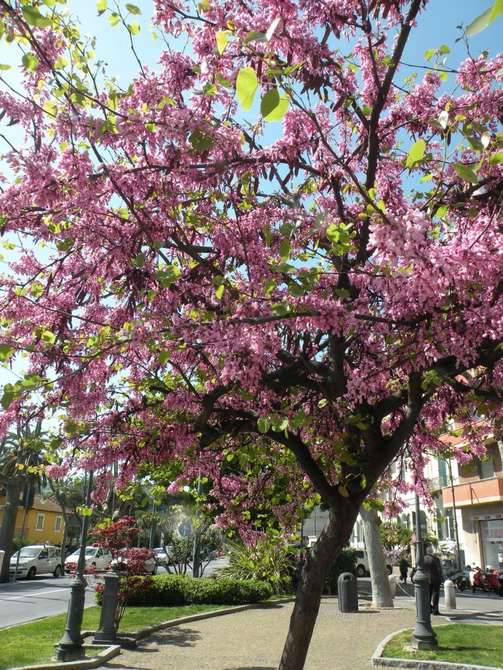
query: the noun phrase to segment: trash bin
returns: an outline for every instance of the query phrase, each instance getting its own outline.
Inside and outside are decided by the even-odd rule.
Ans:
[[[338,590],[338,598],[339,610],[343,613],[351,613],[358,612],[358,603],[357,582],[355,577],[352,573],[344,572],[339,577],[337,582]]]

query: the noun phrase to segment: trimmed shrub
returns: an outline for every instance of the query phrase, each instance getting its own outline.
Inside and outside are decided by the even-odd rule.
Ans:
[[[325,588],[332,593],[337,593],[337,581],[339,576],[344,572],[350,572],[355,574],[357,560],[356,557],[356,550],[352,549],[343,549],[341,552],[335,562],[332,566],[328,577],[326,581]]]
[[[128,589],[126,604],[130,606],[174,606],[194,604],[236,605],[252,603],[267,599],[272,595],[272,590],[269,584],[256,580],[240,580],[222,577],[215,579],[195,579],[189,576],[175,575],[157,575],[153,577],[135,577],[134,588]],[[102,599],[101,592],[97,590],[96,597],[97,603],[101,605]]]

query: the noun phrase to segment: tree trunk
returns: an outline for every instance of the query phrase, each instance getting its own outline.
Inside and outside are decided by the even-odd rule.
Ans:
[[[376,607],[393,607],[393,600],[391,593],[383,548],[379,531],[380,519],[375,509],[366,509],[363,505],[360,510],[360,515],[363,522],[363,526],[365,542],[369,562],[372,590],[372,604]]]
[[[0,582],[9,582],[9,573],[10,559],[12,552],[15,529],[16,518],[19,504],[19,500],[22,487],[16,480],[6,481],[5,487],[6,491],[6,499],[2,524],[0,528],[0,549],[4,550],[5,554],[0,575]]]
[[[356,502],[345,498],[339,500],[330,510],[329,519],[311,553],[308,557],[303,569],[293,612],[290,620],[290,624],[280,663],[279,670],[302,670],[305,662],[318,613],[322,594],[325,581],[331,567],[350,536],[357,516],[360,500]]]

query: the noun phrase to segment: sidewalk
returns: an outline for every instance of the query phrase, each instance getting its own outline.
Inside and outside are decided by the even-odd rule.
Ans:
[[[169,628],[145,641],[137,651],[125,651],[104,666],[110,670],[258,670],[277,670],[287,631],[293,603],[255,608],[237,613]],[[339,614],[336,598],[323,598],[306,665],[304,670],[363,670],[371,668],[370,657],[384,637],[390,633],[408,626],[413,626],[415,615],[414,610],[398,601],[394,610],[362,611],[356,614]]]

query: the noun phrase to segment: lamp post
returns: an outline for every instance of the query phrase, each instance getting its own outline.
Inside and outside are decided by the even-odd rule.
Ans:
[[[90,517],[86,514],[82,519],[80,538],[80,549],[76,575],[71,587],[71,594],[67,614],[66,626],[63,636],[57,645],[56,660],[64,662],[79,660],[85,657],[81,633],[81,629],[84,609],[85,593],[87,582],[84,576],[87,535]],[[86,508],[90,506],[93,477],[93,471],[88,473],[85,501]]]
[[[428,578],[424,571],[424,547],[421,530],[419,498],[416,492],[415,504],[416,526],[415,532],[416,536],[415,548],[416,566],[416,571],[414,576],[414,580],[416,604],[416,621],[411,640],[411,647],[419,650],[436,648],[437,644],[437,638],[431,626],[431,610]]]
[[[454,528],[455,535],[456,551],[456,568],[461,571],[462,567],[460,561],[460,548],[458,528],[457,517],[457,511],[456,504],[454,483],[453,479],[452,470],[451,460],[449,458],[448,463],[448,467],[452,499],[453,524]]]

